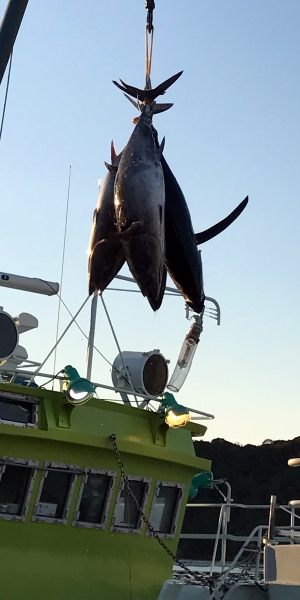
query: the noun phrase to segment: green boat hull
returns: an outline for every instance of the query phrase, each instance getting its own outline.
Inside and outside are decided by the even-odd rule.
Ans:
[[[109,439],[114,433],[126,475],[151,479],[149,493],[145,507],[145,516],[149,518],[157,481],[179,483],[184,490],[177,521],[176,530],[172,539],[162,538],[165,544],[175,555],[191,481],[196,472],[210,470],[210,461],[195,457],[191,431],[202,435],[206,428],[197,423],[171,431],[157,414],[102,400],[92,400],[86,405],[74,408],[66,402],[62,393],[25,388],[10,384],[0,384],[0,390],[27,394],[39,399],[37,427],[20,427],[0,422],[0,457],[37,461],[40,469],[36,471],[25,520],[15,520],[0,514],[0,565],[2,596],[6,600],[115,600],[156,600],[163,583],[172,573],[173,559],[148,532],[147,525],[143,523],[138,533],[120,532],[111,529],[121,476],[116,454]],[[78,470],[66,524],[32,521],[45,461],[75,465]],[[117,473],[107,512],[106,523],[104,529],[79,527],[73,525],[82,479],[82,471],[86,468]]]

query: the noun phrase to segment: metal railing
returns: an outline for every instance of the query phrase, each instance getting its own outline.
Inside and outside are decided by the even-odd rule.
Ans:
[[[300,505],[276,505],[276,497],[271,497],[272,501],[267,505],[260,504],[254,505],[249,505],[233,502],[231,496],[231,488],[228,482],[222,481],[227,484],[227,495],[224,496],[225,502],[221,503],[195,503],[187,504],[187,508],[195,508],[199,509],[208,508],[220,509],[216,533],[184,533],[180,535],[180,539],[188,539],[193,540],[198,539],[215,541],[210,566],[210,576],[217,571],[223,573],[219,581],[218,588],[222,585],[228,575],[232,570],[237,568],[242,554],[246,551],[251,551],[256,559],[252,561],[253,579],[256,583],[263,580],[262,569],[262,558],[264,543],[271,543],[275,544],[284,543],[290,543],[288,544],[300,543],[300,526],[295,526],[295,519],[300,519],[300,516],[296,514],[296,508],[300,509]],[[248,536],[228,533],[228,524],[230,520],[230,514],[233,509],[252,510],[269,510],[269,523],[257,525]],[[229,561],[227,555],[227,541],[242,542],[242,545],[233,560]],[[275,527],[275,513],[279,510],[290,515],[290,525]],[[221,548],[220,561],[216,561],[219,544]],[[201,566],[202,561],[193,561],[193,567]],[[255,547],[248,546],[255,541]]]

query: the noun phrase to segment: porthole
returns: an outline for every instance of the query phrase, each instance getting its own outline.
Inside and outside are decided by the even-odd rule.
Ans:
[[[86,468],[83,478],[79,495],[73,522],[73,526],[91,528],[97,528],[102,529],[105,527],[109,505],[115,482],[116,473],[111,471],[98,470]]]
[[[37,428],[38,412],[38,408],[39,400],[35,397],[0,391],[0,423],[25,427]]]
[[[23,459],[3,457],[0,463],[0,519],[7,520],[14,520],[25,521],[27,512],[36,474],[35,468],[39,462]]]
[[[177,483],[158,481],[156,485],[149,519],[154,531],[158,533],[160,537],[170,538],[174,538],[182,499],[184,491],[184,485]],[[151,536],[152,534],[148,529],[147,536]]]
[[[35,521],[59,524],[66,524],[68,516],[76,479],[78,473],[81,473],[78,466],[46,461],[45,464],[46,470],[43,472],[34,509],[32,520]]]
[[[122,478],[120,485],[111,526],[111,531],[114,531],[124,533],[137,534],[141,532],[142,524],[142,517],[133,498],[127,488],[125,481]],[[128,476],[128,481],[130,490],[144,513],[149,493],[151,479],[139,477]]]

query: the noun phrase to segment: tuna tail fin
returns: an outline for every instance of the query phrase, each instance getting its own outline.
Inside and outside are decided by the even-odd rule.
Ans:
[[[242,212],[245,208],[248,202],[248,195],[227,217],[218,223],[206,230],[202,232],[195,234],[196,241],[197,245],[202,244],[211,239],[226,229]]]
[[[152,114],[157,114],[165,111],[169,109],[173,106],[173,103],[159,103],[153,102],[152,105]],[[131,98],[130,97],[130,96],[125,93],[124,94],[124,95],[137,109],[141,111],[141,106],[139,102],[137,102]]]
[[[159,95],[163,95],[170,86],[182,75],[183,71],[181,71],[168,79],[154,89],[140,89],[129,85],[120,79],[122,85],[115,81],[113,82],[117,87],[130,96],[131,96],[142,102],[152,103]]]

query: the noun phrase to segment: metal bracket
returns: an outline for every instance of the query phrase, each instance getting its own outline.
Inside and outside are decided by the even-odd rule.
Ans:
[[[151,419],[150,422],[152,436],[153,442],[154,444],[163,447],[167,446],[166,445],[166,436],[169,429],[169,427],[165,422],[163,418],[155,415],[156,418]]]
[[[69,429],[71,424],[70,420],[71,414],[75,407],[75,406],[65,401],[64,397],[61,402],[57,403],[56,402],[53,404],[55,413],[57,427]]]

